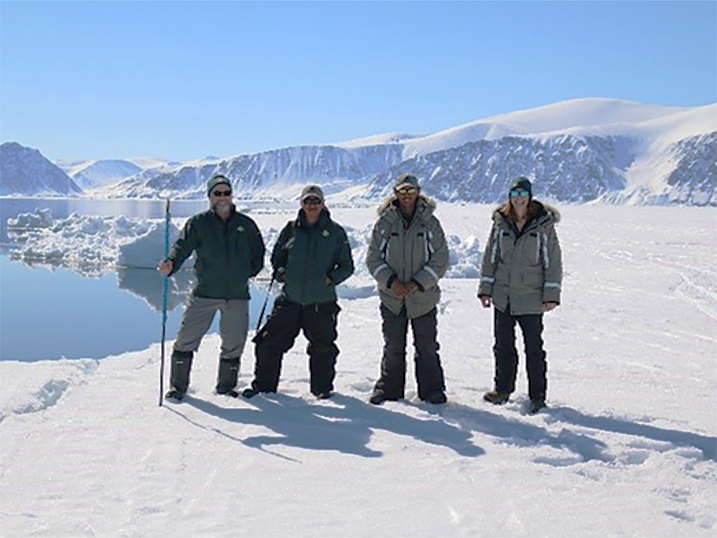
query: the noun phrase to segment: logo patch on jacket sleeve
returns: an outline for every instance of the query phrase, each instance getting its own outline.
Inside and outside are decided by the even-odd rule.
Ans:
[[[237,231],[242,232],[246,231],[245,230],[245,228],[241,225],[240,224],[237,228]]]
[[[331,233],[327,230],[323,230],[322,234],[324,237],[328,237],[330,234]]]

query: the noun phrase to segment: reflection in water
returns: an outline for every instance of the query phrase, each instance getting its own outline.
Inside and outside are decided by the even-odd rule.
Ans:
[[[160,276],[155,269],[141,268],[119,268],[117,272],[119,289],[126,290],[146,301],[154,311],[162,312],[163,304],[164,277]],[[191,270],[181,270],[168,280],[167,310],[172,311],[176,308],[185,304],[193,285],[193,275]]]
[[[18,263],[3,254],[0,258],[0,283],[2,290],[0,305],[0,360],[49,360],[63,358],[100,358],[129,351],[141,350],[161,340],[163,280],[153,269],[122,269],[115,278],[109,271],[103,276],[87,278],[74,271],[55,265]],[[191,290],[192,269],[186,269],[169,279],[167,334],[168,342],[175,338],[187,298]],[[263,302],[267,296],[267,284],[254,282],[250,286],[250,329],[254,331]],[[217,332],[218,316],[209,332]],[[267,309],[273,308],[271,297]]]
[[[158,258],[164,251],[164,201],[107,201],[51,199],[0,199],[0,281],[2,292],[0,304],[0,360],[35,360],[67,358],[102,358],[109,355],[138,350],[160,341],[164,282],[155,269]],[[14,262],[9,258],[23,244],[8,235],[7,220],[23,213],[51,214],[54,219],[69,219],[82,227],[82,236],[88,239],[81,245],[71,242],[81,236],[78,231],[56,243],[36,257],[20,257]],[[192,285],[192,260],[187,260],[183,270],[169,279],[167,333],[168,340],[174,340]],[[148,233],[144,244],[133,242],[140,251],[153,253],[153,257],[143,257],[139,264],[130,246],[125,246],[122,257],[118,245],[123,241],[109,241],[108,234],[139,236],[139,227],[124,226],[133,218],[156,219],[160,226],[155,236]],[[254,330],[266,293],[267,284],[256,281],[250,285],[250,325]],[[186,218],[207,207],[206,201],[172,202],[172,219]],[[210,332],[216,332],[218,323],[216,318]],[[92,218],[87,215],[112,217],[107,219]],[[272,309],[271,297],[267,309]]]

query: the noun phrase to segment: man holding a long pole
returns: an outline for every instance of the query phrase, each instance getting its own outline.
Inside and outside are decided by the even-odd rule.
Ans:
[[[170,252],[168,259],[158,265],[159,274],[167,276],[177,272],[185,260],[194,252],[196,258],[195,267],[196,283],[183,316],[171,357],[171,388],[164,398],[181,401],[188,389],[193,355],[210,326],[217,310],[221,312],[220,328],[221,346],[216,393],[237,397],[236,386],[240,361],[248,333],[249,315],[249,298],[248,279],[258,274],[263,269],[265,248],[260,231],[252,218],[238,212],[232,202],[232,186],[229,179],[221,175],[215,175],[208,181],[207,190],[211,208],[190,218],[186,223]]]

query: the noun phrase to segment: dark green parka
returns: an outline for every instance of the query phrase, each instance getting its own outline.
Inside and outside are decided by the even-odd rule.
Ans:
[[[277,280],[284,283],[283,292],[290,301],[301,304],[311,304],[337,301],[335,287],[348,278],[354,271],[353,259],[345,230],[331,219],[329,211],[324,208],[317,223],[312,226],[307,223],[303,209],[299,211],[297,219],[289,222],[280,233],[272,253],[271,261]]]
[[[249,217],[238,212],[232,206],[232,213],[226,221],[222,219],[211,209],[191,217],[185,224],[171,250],[169,258],[173,263],[173,272],[178,271],[182,264],[194,251],[197,256],[194,268],[197,280],[193,295],[200,297],[215,299],[249,299],[248,279],[259,273],[263,267],[265,248],[261,234],[255,222]]]

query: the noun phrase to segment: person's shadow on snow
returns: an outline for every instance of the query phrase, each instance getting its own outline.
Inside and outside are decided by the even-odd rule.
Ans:
[[[539,457],[534,461],[556,466],[565,466],[592,460],[607,462],[615,462],[616,456],[610,453],[608,445],[603,441],[585,434],[573,432],[565,426],[556,434],[543,427],[525,422],[517,417],[513,419],[491,412],[459,404],[453,404],[445,407],[435,407],[427,409],[428,413],[435,415],[450,423],[459,425],[465,431],[485,434],[498,440],[516,446],[548,446],[563,451],[568,451],[573,456],[561,455]],[[633,422],[619,418],[590,416],[568,407],[549,407],[539,414],[549,423],[563,423],[603,432],[623,434],[671,444],[677,447],[689,447],[697,449],[707,458],[713,460],[717,459],[717,438],[693,433],[667,429]]]
[[[268,446],[276,445],[317,450],[331,450],[366,457],[381,457],[383,453],[368,447],[375,430],[381,430],[394,434],[410,437],[425,443],[448,448],[463,456],[476,457],[485,454],[484,450],[472,442],[472,432],[429,416],[421,418],[412,416],[383,407],[372,406],[356,398],[336,393],[327,403],[312,403],[300,398],[280,393],[259,395],[249,400],[243,400],[253,408],[220,407],[214,403],[191,397],[184,398],[185,403],[203,412],[233,423],[261,425],[271,430],[276,434],[256,435],[241,439],[215,428],[210,428],[249,447],[265,451]],[[175,409],[172,410],[197,426],[207,428]],[[433,407],[423,403],[422,407]]]

